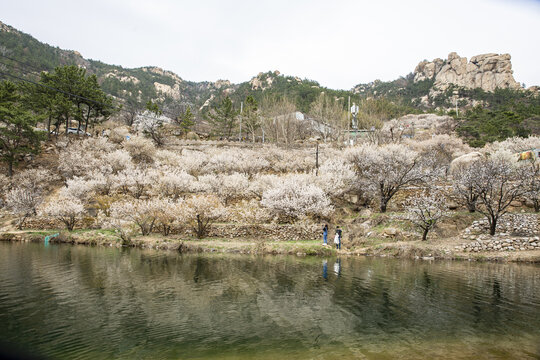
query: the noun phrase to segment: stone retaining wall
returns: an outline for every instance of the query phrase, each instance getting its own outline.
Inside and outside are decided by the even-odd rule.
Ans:
[[[459,251],[473,252],[486,251],[519,251],[540,249],[540,232],[537,214],[505,214],[499,221],[497,225],[497,231],[495,236],[489,236],[489,225],[486,218],[474,222],[471,226],[464,230],[462,237],[465,240],[473,240],[454,247]]]
[[[286,241],[313,240],[322,239],[322,226],[314,224],[212,224],[209,229],[208,237],[231,238],[259,238],[278,241]],[[58,220],[52,218],[40,217],[34,217],[27,220],[24,227],[26,229],[64,229],[65,225]],[[83,228],[88,229],[98,228],[94,222],[89,220],[85,224],[85,220],[76,222],[75,230]],[[179,235],[194,236],[192,229],[183,229],[177,228],[171,230],[171,234]],[[157,227],[153,232],[160,233]]]
[[[502,236],[496,236],[492,237],[488,235],[490,238],[478,238],[476,241],[456,246],[456,250],[469,252],[490,251],[513,251],[536,250],[536,249],[540,250],[540,237],[536,236],[535,237],[513,238]]]

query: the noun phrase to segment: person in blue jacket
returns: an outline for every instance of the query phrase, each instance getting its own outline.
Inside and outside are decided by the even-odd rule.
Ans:
[[[326,223],[323,228],[323,245],[327,245],[328,230],[328,226]]]

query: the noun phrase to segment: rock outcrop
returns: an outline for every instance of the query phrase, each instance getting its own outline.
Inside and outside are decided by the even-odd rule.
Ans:
[[[450,84],[472,89],[479,88],[489,92],[493,91],[497,88],[521,89],[521,85],[514,80],[511,62],[511,56],[508,54],[499,54],[491,53],[474,56],[468,63],[466,57],[460,57],[457,53],[453,52],[448,55],[448,60],[443,60],[438,58],[430,62],[426,61],[420,62],[416,68],[414,74],[414,81],[434,80],[434,88],[441,90],[447,89]]]

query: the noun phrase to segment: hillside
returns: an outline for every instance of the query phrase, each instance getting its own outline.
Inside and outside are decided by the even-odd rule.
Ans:
[[[165,108],[173,109],[187,105],[204,112],[216,105],[227,95],[237,104],[248,96],[253,96],[259,103],[266,97],[286,98],[294,103],[299,111],[306,113],[310,111],[311,105],[323,91],[335,99],[341,99],[344,108],[350,96],[352,102],[360,104],[370,99],[381,99],[384,103],[375,105],[386,109],[382,120],[403,115],[407,113],[445,111],[457,108],[465,108],[481,105],[486,107],[503,103],[508,99],[525,98],[537,93],[537,87],[532,87],[527,92],[512,78],[510,55],[487,54],[473,57],[470,62],[454,53],[450,54],[446,60],[436,59],[430,62],[425,60],[419,63],[414,72],[390,82],[375,81],[365,84],[360,84],[349,90],[335,90],[326,88],[316,81],[283,75],[278,71],[262,72],[248,81],[238,84],[233,84],[226,80],[211,82],[194,82],[186,80],[174,73],[154,66],[129,69],[116,65],[109,65],[97,60],[86,59],[77,51],[65,50],[45,44],[29,35],[0,22],[0,66],[3,78],[10,77],[5,73],[34,79],[40,71],[51,71],[57,66],[74,64],[85,68],[89,74],[96,74],[103,90],[123,103],[142,104],[151,99],[160,103]]]

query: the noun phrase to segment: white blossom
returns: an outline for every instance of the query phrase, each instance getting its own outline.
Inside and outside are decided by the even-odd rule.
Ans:
[[[283,217],[293,219],[306,215],[317,216],[327,216],[334,210],[328,197],[322,189],[314,184],[312,184],[302,181],[302,177],[298,176],[291,176],[283,178],[271,188],[263,192],[261,204]]]
[[[7,192],[5,199],[7,208],[19,217],[18,226],[19,230],[23,227],[25,220],[29,217],[37,214],[37,209],[42,201],[41,191],[35,188],[31,189],[22,187],[18,187]]]
[[[433,190],[428,190],[415,195],[406,201],[405,206],[407,213],[407,218],[416,226],[422,230],[422,240],[427,240],[428,232],[433,229],[441,218],[446,215],[446,200],[442,194]]]
[[[84,207],[81,201],[74,197],[61,197],[52,201],[43,209],[42,213],[47,216],[54,217],[63,222],[68,230],[72,231],[77,220],[84,212]]]
[[[214,222],[222,218],[226,215],[226,210],[217,197],[210,195],[195,195],[185,201],[186,208],[186,218],[190,223],[198,238],[203,238],[207,233],[209,226]]]
[[[319,169],[319,175],[316,179],[317,184],[324,190],[326,194],[333,197],[337,197],[350,190],[356,178],[356,175],[351,164],[347,163],[342,159],[338,158],[333,158],[324,162]]]
[[[347,159],[354,165],[358,178],[357,186],[365,191],[369,194],[374,194],[378,195],[380,203],[380,211],[385,213],[387,205],[391,198],[406,185],[414,184],[425,180],[432,176],[432,172],[426,170],[419,158],[418,153],[406,146],[401,144],[390,144],[379,146],[365,144],[349,149],[346,153]]]
[[[111,205],[110,212],[112,218],[130,222],[138,226],[143,236],[151,233],[156,222],[161,203],[160,203],[159,199],[144,200],[136,199],[130,199],[132,200],[127,200],[116,202]]]

